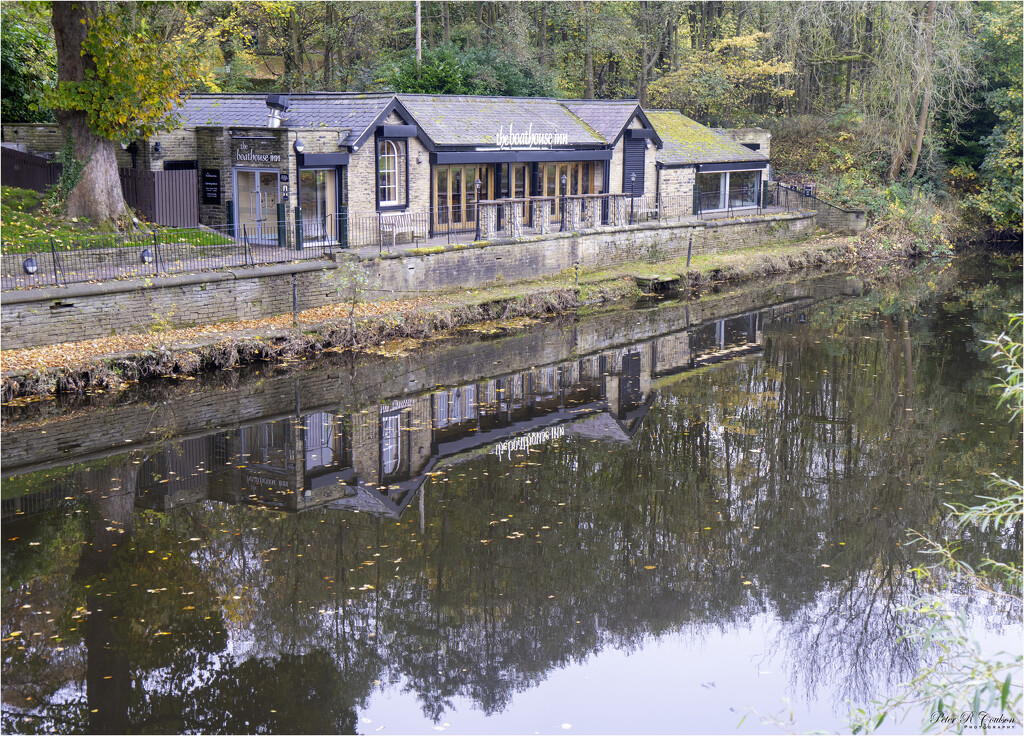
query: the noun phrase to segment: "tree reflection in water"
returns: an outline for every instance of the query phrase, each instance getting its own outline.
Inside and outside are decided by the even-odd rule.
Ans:
[[[921,591],[908,570],[917,560],[905,544],[908,526],[942,537],[945,502],[967,500],[983,489],[985,472],[1019,457],[1017,438],[986,429],[996,416],[972,339],[997,331],[998,303],[1020,301],[1018,292],[976,288],[952,275],[919,293],[800,304],[798,311],[754,312],[556,366],[467,383],[410,398],[372,399],[215,433],[18,480],[22,488],[58,489],[56,508],[4,522],[4,730],[9,731],[355,732],[358,711],[378,688],[400,685],[435,722],[465,697],[486,714],[501,714],[516,694],[610,646],[631,652],[670,632],[695,641],[767,613],[777,634],[766,655],[787,663],[791,689],[811,701],[825,683],[833,695],[860,702],[913,672],[923,652],[900,638],[909,623],[898,610]],[[1020,540],[972,534],[964,542],[965,559],[1019,557]],[[976,596],[969,605],[978,617],[1018,622],[1020,614]]]

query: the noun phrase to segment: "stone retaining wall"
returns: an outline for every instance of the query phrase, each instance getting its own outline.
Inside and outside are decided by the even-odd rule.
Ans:
[[[138,280],[129,280],[7,292],[2,295],[0,333],[3,349],[23,348],[137,332],[261,318],[291,312],[294,294],[300,311],[340,301],[338,264],[319,261],[306,262]],[[811,235],[815,215],[806,213],[675,225],[655,224],[621,228],[605,228],[583,233],[562,233],[446,249],[442,254],[418,255],[403,253],[361,261],[373,289],[364,299],[410,298],[455,288],[471,289],[558,274],[578,264],[584,271],[635,262],[656,262],[685,256],[692,237],[692,253],[696,255],[789,241]]]
[[[794,283],[784,280],[763,286],[749,286],[687,304],[668,303],[653,309],[616,311],[573,320],[553,320],[508,337],[489,340],[444,341],[404,356],[325,356],[320,370],[280,370],[279,365],[258,370],[260,380],[209,380],[182,385],[167,381],[152,396],[129,402],[59,411],[54,416],[5,421],[3,476],[41,468],[66,465],[121,451],[159,446],[161,438],[199,436],[252,423],[320,411],[342,413],[378,408],[381,401],[415,397],[435,386],[456,386],[574,359],[669,334],[716,319],[790,301],[841,294],[845,277],[827,277]],[[360,396],[359,406],[350,403],[352,396]]]

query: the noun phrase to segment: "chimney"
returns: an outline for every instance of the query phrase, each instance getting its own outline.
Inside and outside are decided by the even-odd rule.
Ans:
[[[282,113],[288,110],[289,104],[289,99],[287,95],[279,94],[268,94],[266,98],[266,104],[268,108],[268,117],[267,128],[279,128],[282,123]]]

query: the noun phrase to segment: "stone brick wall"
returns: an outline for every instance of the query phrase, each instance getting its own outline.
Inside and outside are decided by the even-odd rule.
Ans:
[[[770,157],[771,133],[769,130],[761,128],[732,128],[728,129],[715,129],[716,132],[729,140],[742,144],[756,144],[760,146],[758,152]]]
[[[679,212],[686,214],[693,214],[693,194],[696,170],[695,165],[675,168],[662,168],[659,175],[660,179],[659,185],[661,194],[667,210],[672,213]]]
[[[2,137],[4,142],[23,144],[23,148],[26,152],[38,155],[46,153],[57,153],[61,148],[64,142],[57,125],[45,124],[16,123],[4,123],[2,127]]]
[[[223,272],[202,273],[140,281],[126,281],[5,293],[1,307],[0,338],[6,350],[158,329],[261,318],[291,312],[294,281],[300,311],[338,301],[333,267],[316,261]],[[372,289],[365,298],[404,298],[454,289],[469,289],[557,274],[578,264],[586,270],[640,261],[652,262],[685,256],[692,237],[693,255],[787,241],[812,234],[815,218],[806,214],[670,225],[648,225],[631,228],[604,228],[584,233],[558,233],[453,250],[425,256],[410,255],[363,261]]]
[[[347,170],[348,184],[348,211],[350,220],[376,215],[376,155],[374,138],[370,136],[357,151],[352,152]]]
[[[614,146],[612,152],[612,157],[608,163],[609,169],[609,193],[622,193],[624,156],[624,136]]]
[[[161,145],[161,153],[153,152],[152,143],[149,148],[149,155],[152,169],[163,170],[167,161],[185,161],[197,159],[197,142],[195,129],[178,129],[173,131],[159,134],[153,142],[159,141]]]
[[[805,195],[801,190],[791,190],[786,195],[791,203],[796,202],[801,211],[815,211],[815,217],[817,226],[822,229],[834,232],[858,233],[866,229],[867,225],[866,211],[857,209],[844,209],[812,195]]]

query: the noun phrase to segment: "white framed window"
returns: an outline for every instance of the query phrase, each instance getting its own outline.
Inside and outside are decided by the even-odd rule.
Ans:
[[[700,206],[703,211],[723,210],[731,208],[757,207],[760,199],[761,170],[744,170],[740,171],[697,173],[697,183],[700,199]]]
[[[396,413],[382,417],[382,434],[381,438],[382,468],[385,476],[393,475],[399,470],[401,459],[401,448],[400,433],[401,429],[400,414]]]
[[[402,140],[383,139],[378,142],[377,170],[378,176],[378,198],[380,206],[403,206],[406,202],[406,141]]]

